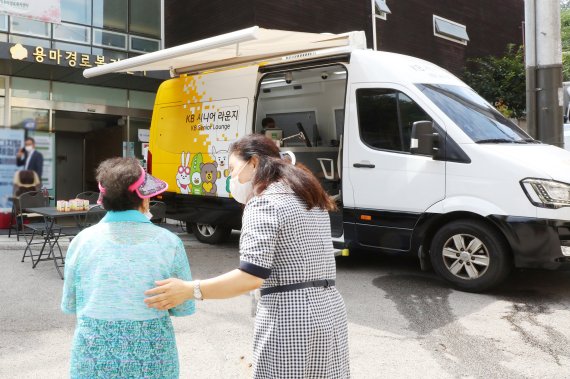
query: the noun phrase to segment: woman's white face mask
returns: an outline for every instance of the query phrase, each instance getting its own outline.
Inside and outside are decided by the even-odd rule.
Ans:
[[[231,177],[230,182],[230,192],[235,200],[242,204],[246,204],[248,200],[252,197],[253,193],[253,188],[252,179],[244,183],[239,183],[239,175],[243,170],[249,163],[245,163],[237,173],[236,175]]]

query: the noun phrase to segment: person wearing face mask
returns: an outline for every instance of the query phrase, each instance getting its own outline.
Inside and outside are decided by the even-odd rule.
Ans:
[[[170,276],[185,280],[191,280],[190,268],[182,241],[174,234],[149,222],[149,199],[165,191],[168,187],[166,183],[146,173],[135,158],[112,158],[101,163],[97,170],[97,178],[101,192],[99,202],[108,212],[98,224],[82,230],[72,241],[65,257],[64,286],[61,307],[64,313],[76,314],[77,321],[72,350],[70,378],[179,378],[179,364],[175,338],[170,316],[183,316],[195,313],[194,300],[185,301],[167,311],[150,309],[144,305],[144,290],[163,277]]]
[[[335,287],[336,271],[328,211],[336,209],[336,205],[309,170],[282,158],[279,149],[272,140],[256,133],[240,139],[230,147],[231,193],[235,200],[245,205],[240,240],[240,263],[237,269],[212,279],[189,281],[172,278],[155,282],[158,286],[145,292],[147,306],[161,310],[168,309],[190,299],[225,299],[245,294],[260,288],[260,298],[257,308],[254,331],[253,378],[346,378],[350,377],[346,312],[343,299]]]
[[[35,140],[31,137],[27,137],[25,140],[25,144],[24,148],[20,149],[17,154],[17,166],[23,166],[23,170],[30,170],[36,172],[41,181],[43,170],[43,156],[40,152],[35,150]]]

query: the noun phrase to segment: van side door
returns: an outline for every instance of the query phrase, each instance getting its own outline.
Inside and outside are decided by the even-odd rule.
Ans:
[[[354,223],[356,228],[356,239],[361,246],[379,248],[390,251],[409,251],[411,246],[411,238],[414,226],[421,215],[432,205],[445,197],[445,174],[446,166],[444,161],[437,161],[426,155],[414,155],[410,154],[412,124],[417,121],[435,121],[434,125],[438,124],[407,89],[395,84],[366,84],[352,84],[349,93],[349,112],[346,144],[347,148],[346,157],[345,191],[351,190],[353,196],[345,196],[345,222]]]

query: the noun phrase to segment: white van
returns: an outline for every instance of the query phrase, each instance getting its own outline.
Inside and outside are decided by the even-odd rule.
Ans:
[[[513,267],[561,268],[570,262],[570,152],[535,141],[452,74],[431,63],[408,56],[365,49],[363,32],[329,35],[266,30],[255,27],[87,70],[86,77],[112,72],[160,69],[170,69],[174,78],[163,83],[158,91],[152,119],[148,169],[171,185],[163,197],[169,208],[169,217],[184,220],[202,242],[218,243],[233,229],[240,229],[241,207],[231,198],[227,168],[227,150],[234,140],[249,133],[264,133],[314,172],[339,205],[339,212],[331,215],[332,238],[338,249],[364,248],[388,253],[417,255],[424,266],[430,263],[441,276],[460,289],[479,292],[499,284]],[[273,119],[276,128],[266,130],[261,124],[267,118]]]

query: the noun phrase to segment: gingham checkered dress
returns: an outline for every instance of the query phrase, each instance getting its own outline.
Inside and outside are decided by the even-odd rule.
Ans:
[[[343,299],[335,287],[320,287],[270,294],[262,297],[258,304],[254,334],[254,378],[346,378],[350,377],[346,312]],[[272,183],[264,193],[251,199],[245,207],[240,244],[240,269],[251,274],[265,279],[263,288],[323,279],[336,279],[336,271],[328,213],[320,209],[307,210],[305,204],[284,183]]]

